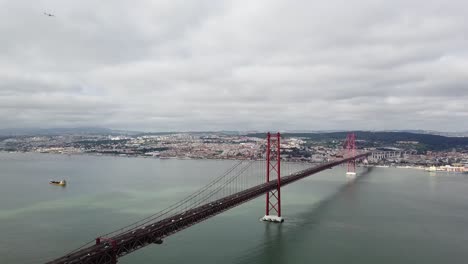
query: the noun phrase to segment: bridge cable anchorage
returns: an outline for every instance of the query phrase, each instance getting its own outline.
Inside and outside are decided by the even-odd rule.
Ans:
[[[166,215],[171,212],[175,209],[180,207],[184,203],[197,196],[204,191],[220,181],[227,176],[244,162],[241,160],[236,163],[222,174],[203,187],[179,201],[173,204],[168,207],[157,212],[149,216],[132,223],[128,225],[108,233],[97,236],[102,238],[121,233],[127,231],[131,231],[137,229],[143,225],[153,221],[154,220]],[[71,254],[87,246],[94,244],[95,239],[93,239],[79,247],[69,252],[67,255]]]
[[[264,221],[277,222],[281,223],[285,220],[281,216],[281,167],[280,144],[280,133],[278,132],[274,138],[271,135],[269,131],[267,134],[266,161],[267,162],[266,169],[266,184],[270,183],[270,174],[276,174],[276,188],[266,193],[266,213],[262,220]],[[273,213],[273,211],[276,212],[276,216],[269,213]]]

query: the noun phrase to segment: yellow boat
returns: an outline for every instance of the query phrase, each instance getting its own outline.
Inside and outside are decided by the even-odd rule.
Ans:
[[[61,186],[66,186],[66,181],[64,180],[60,181],[50,181],[49,184]]]

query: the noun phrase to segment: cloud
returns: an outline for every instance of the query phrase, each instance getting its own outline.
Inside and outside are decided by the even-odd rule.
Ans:
[[[0,0],[0,122],[3,127],[107,126],[113,128],[139,130],[213,130],[234,129],[238,130],[361,129],[403,129],[468,130],[466,102],[468,98],[468,25],[464,22],[468,7],[466,1],[378,1],[362,0],[350,2],[337,1],[166,1],[72,1],[68,0],[12,1]],[[54,13],[55,17],[44,16],[43,12]]]

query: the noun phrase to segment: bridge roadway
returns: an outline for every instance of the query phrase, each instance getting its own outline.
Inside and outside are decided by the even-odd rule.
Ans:
[[[116,258],[123,256],[153,243],[158,244],[162,244],[162,239],[168,236],[225,211],[262,195],[275,189],[277,182],[274,180],[267,183],[261,184],[237,193],[186,211],[159,221],[122,233],[110,238],[105,242],[85,248],[47,263],[48,264],[102,264],[115,263]],[[289,184],[306,177],[349,161],[355,159],[362,159],[372,153],[364,153],[352,157],[326,163],[307,169],[298,172],[281,178],[281,186]]]

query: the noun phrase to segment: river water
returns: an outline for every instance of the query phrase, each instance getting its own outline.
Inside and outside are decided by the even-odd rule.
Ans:
[[[165,239],[163,245],[151,245],[118,260],[121,264],[166,263],[289,263],[465,263],[468,258],[468,174],[430,174],[424,171],[390,168],[375,168],[370,171],[359,170],[361,175],[353,182],[346,181],[344,168],[338,167],[312,176],[282,189],[284,223],[279,224],[259,222],[264,213],[264,198],[256,199]],[[0,153],[0,263],[42,263],[62,255],[101,234],[123,226],[160,210],[202,186],[231,166],[234,161],[196,160],[165,160],[137,158],[51,155],[40,154]],[[69,183],[65,188],[49,185],[48,180],[66,178]]]

